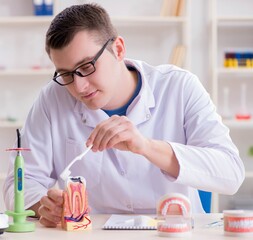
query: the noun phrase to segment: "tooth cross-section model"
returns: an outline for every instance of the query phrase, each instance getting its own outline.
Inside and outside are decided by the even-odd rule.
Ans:
[[[63,208],[62,223],[62,228],[68,231],[75,231],[86,230],[91,229],[91,222],[90,218],[88,214],[88,201],[86,189],[86,182],[84,178],[80,176],[76,177],[69,177],[66,182],[66,188],[63,194],[64,200]]]

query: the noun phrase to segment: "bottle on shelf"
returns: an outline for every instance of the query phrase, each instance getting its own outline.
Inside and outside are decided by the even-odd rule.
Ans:
[[[229,107],[229,99],[230,91],[228,87],[224,87],[223,92],[223,106],[222,117],[225,119],[232,119],[233,117]]]
[[[52,16],[53,14],[53,0],[44,0],[44,15]]]
[[[236,119],[239,120],[246,120],[251,119],[251,114],[249,112],[247,104],[247,87],[246,83],[244,83],[241,85],[240,96],[240,107],[239,111],[236,115]]]
[[[39,16],[49,16],[53,15],[53,0],[33,0],[34,10],[34,15]]]
[[[229,68],[236,68],[240,67],[253,68],[253,52],[247,51],[234,51],[232,52],[225,52],[224,67]]]
[[[33,0],[34,10],[34,15],[39,16],[45,15],[42,13],[44,12],[43,9],[43,0]]]

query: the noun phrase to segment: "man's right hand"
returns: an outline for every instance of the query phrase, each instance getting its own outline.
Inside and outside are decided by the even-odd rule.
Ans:
[[[40,220],[39,220],[41,224],[47,227],[56,227],[58,223],[60,223],[62,215],[63,201],[63,191],[58,189],[49,189],[47,193],[47,196],[42,197],[40,201],[40,206],[38,210],[38,212],[40,216]]]

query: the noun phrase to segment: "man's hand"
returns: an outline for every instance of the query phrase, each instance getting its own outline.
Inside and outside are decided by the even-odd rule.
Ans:
[[[130,151],[134,153],[139,154],[143,156],[152,163],[172,176],[172,177],[177,178],[179,174],[179,164],[175,154],[170,144],[165,141],[161,140],[149,139],[144,136],[140,132],[136,127],[127,117],[115,115],[97,125],[95,129],[92,132],[86,144],[89,146],[93,144],[92,150],[95,152],[98,151],[102,151],[108,148],[114,148],[125,151]]]
[[[40,201],[41,206],[39,207],[38,212],[40,216],[40,220],[39,220],[41,224],[47,227],[56,227],[59,222],[60,224],[62,214],[63,200],[63,191],[58,189],[49,189],[47,193],[47,196],[42,197]]]
[[[102,151],[108,148],[114,148],[125,151],[130,151],[141,155],[144,150],[147,142],[147,140],[137,129],[134,125],[127,117],[114,115],[108,119],[102,122],[98,125],[96,127],[91,134],[87,142],[87,146],[93,144],[92,150],[96,152],[97,151]]]

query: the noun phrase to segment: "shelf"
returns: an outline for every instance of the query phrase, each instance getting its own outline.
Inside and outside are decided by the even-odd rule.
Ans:
[[[55,70],[50,68],[46,69],[4,69],[0,70],[0,77],[3,76],[39,76],[45,75],[43,76],[49,76],[47,75],[53,76]]]
[[[21,25],[23,26],[25,24],[29,25],[38,24],[45,24],[49,25],[53,18],[52,16],[15,16],[17,17],[11,16],[13,17],[0,17],[0,26],[3,25]]]
[[[160,25],[164,24],[165,25],[179,23],[183,23],[187,20],[186,19],[185,17],[171,17],[153,16],[137,16],[133,17],[112,17],[112,21],[116,26],[123,25],[131,26],[144,25],[154,25],[154,26],[158,24]]]
[[[23,126],[23,121],[12,121],[0,120],[0,128],[19,128]]]
[[[252,74],[253,76],[253,68],[218,68],[218,70],[217,70],[219,74]]]
[[[129,26],[130,23],[130,26],[147,24],[151,25],[164,24],[182,23],[186,21],[186,17],[173,17],[151,16],[135,16],[127,17],[129,16],[122,17],[118,17],[116,16],[111,18],[113,23],[116,25],[123,25],[127,24]],[[51,16],[22,16],[18,17],[0,17],[0,25],[21,25],[28,24],[26,25],[41,24],[45,24],[49,25],[53,19],[53,17]]]
[[[248,178],[253,178],[253,171],[252,171],[247,172],[246,170],[245,175],[245,177]]]
[[[251,16],[234,17],[230,17],[228,16],[226,17],[218,17],[217,20],[217,26],[220,27],[227,27],[225,26],[232,27],[243,27],[241,26],[253,27],[253,17]]]
[[[232,119],[234,120],[223,120],[223,123],[230,128],[234,128],[247,129],[252,128],[253,130],[253,122],[252,118],[251,120],[238,120]]]
[[[241,23],[246,22],[252,22],[253,24],[253,17],[251,16],[219,16],[221,17],[217,17],[217,21],[221,23],[222,22],[243,22]]]

